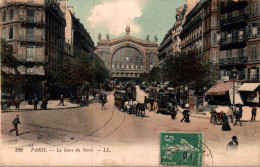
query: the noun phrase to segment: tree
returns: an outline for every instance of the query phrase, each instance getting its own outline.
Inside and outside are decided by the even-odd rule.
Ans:
[[[1,39],[0,43],[1,49],[0,47],[1,65],[1,82],[2,88],[4,91],[2,92],[6,92],[10,93],[14,91],[13,90],[15,86],[21,79],[21,78],[19,75],[18,69],[17,68],[19,67],[20,63],[13,55],[13,46],[9,44],[3,39]]]
[[[4,39],[1,39],[1,48],[0,52],[1,58],[1,71],[5,68],[11,68],[15,69],[15,70],[18,74],[17,68],[20,64],[18,60],[13,56],[13,46],[7,43],[6,42]]]
[[[74,58],[66,57],[63,59],[57,71],[54,75],[56,82],[60,88],[64,91],[70,91],[74,92],[78,86],[82,86],[86,82],[91,84],[92,86],[96,87],[100,85],[102,83],[109,77],[109,73],[101,59],[96,55],[94,54],[90,54],[84,55],[80,53],[75,53]]]
[[[178,54],[175,56],[169,57],[166,62],[162,69],[163,78],[167,80],[172,82],[175,86],[185,85],[189,85],[189,88],[191,88],[195,90],[196,111],[198,111],[198,92],[202,90],[203,90],[204,87],[208,87],[213,84],[217,76],[215,72],[214,67],[211,61],[204,57],[204,55],[196,50],[192,50],[187,53]]]

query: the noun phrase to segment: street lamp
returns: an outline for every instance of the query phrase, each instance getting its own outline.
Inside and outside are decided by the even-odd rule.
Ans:
[[[238,71],[236,69],[234,65],[234,69],[230,72],[232,72],[233,82],[233,109],[234,111],[235,101],[235,80],[237,76]]]

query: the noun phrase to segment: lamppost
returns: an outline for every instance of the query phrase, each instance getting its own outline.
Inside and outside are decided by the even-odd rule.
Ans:
[[[234,111],[235,101],[235,80],[237,76],[238,71],[236,69],[234,65],[234,69],[230,72],[232,72],[233,82],[233,109]]]

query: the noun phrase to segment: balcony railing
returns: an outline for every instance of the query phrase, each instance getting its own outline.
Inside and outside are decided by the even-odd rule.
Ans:
[[[34,58],[32,58],[28,59],[26,55],[22,54],[19,54],[18,57],[18,61],[24,62],[37,63],[44,63],[45,61],[45,60],[44,56],[39,55],[36,57],[35,55]]]
[[[44,24],[44,23],[43,19],[37,20],[34,19],[34,17],[25,17],[19,16],[19,21],[24,23],[33,24]]]
[[[19,40],[23,42],[34,43],[38,44],[36,43],[42,44],[44,41],[43,37],[39,36],[41,37],[37,36],[36,37],[29,39],[31,38],[28,38],[20,36]]]
[[[233,65],[244,64],[248,62],[248,57],[233,57],[231,58],[227,58],[219,59],[219,64],[223,66],[224,65]]]
[[[248,14],[245,14],[241,15],[233,17],[223,20],[220,21],[220,24],[221,28],[228,28],[232,26],[236,26],[234,28],[238,28],[237,26],[246,26],[247,24],[248,18],[249,18]]]
[[[231,0],[227,1],[222,1],[221,4],[221,12],[222,14],[231,12],[235,10],[239,10],[245,8],[248,4],[249,3],[245,0],[239,0],[237,1]]]
[[[219,44],[220,44],[222,48],[237,48],[244,47],[241,45],[246,45],[246,43],[245,42],[249,39],[243,35],[238,35],[240,36],[229,37],[220,39]]]

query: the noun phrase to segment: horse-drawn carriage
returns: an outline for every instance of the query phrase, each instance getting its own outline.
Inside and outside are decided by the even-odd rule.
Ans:
[[[124,105],[126,101],[130,101],[129,100],[127,97],[126,91],[122,90],[115,90],[114,95],[114,104],[119,110],[123,110],[124,109]]]
[[[153,110],[157,110],[157,113],[168,114],[172,114],[173,108],[175,107],[173,102],[175,98],[175,96],[173,92],[166,90],[155,87],[151,87],[150,89],[148,99],[146,96],[145,101],[146,105],[148,108],[148,109]]]
[[[15,109],[18,110],[19,110],[19,107],[23,99],[21,98],[17,98],[5,96],[2,96],[1,103],[1,109],[4,111],[2,112],[6,112],[8,108],[9,109],[9,111],[11,106],[15,106]]]

